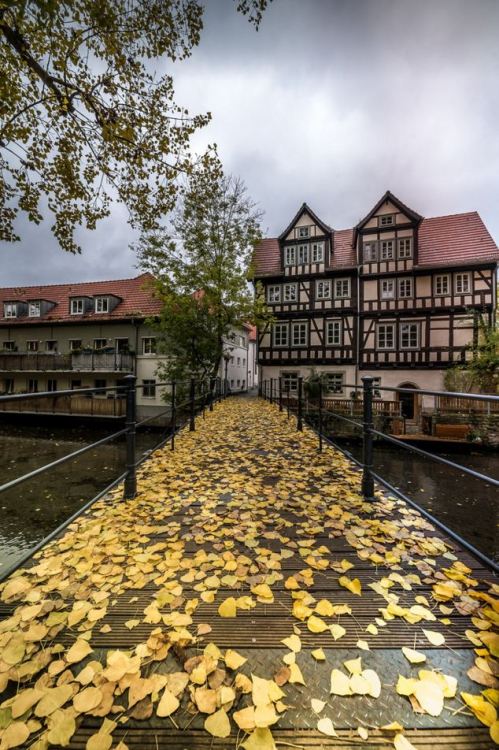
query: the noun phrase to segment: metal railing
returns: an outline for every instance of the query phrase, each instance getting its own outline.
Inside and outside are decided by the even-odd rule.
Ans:
[[[107,487],[70,517],[13,565],[0,574],[0,583],[27,561],[35,552],[56,536],[114,486],[124,480],[123,500],[127,500],[135,498],[137,490],[136,469],[147,457],[151,451],[169,442],[172,450],[175,450],[175,435],[188,422],[190,431],[195,431],[197,415],[204,417],[207,409],[213,412],[214,404],[228,396],[228,384],[217,378],[199,381],[192,379],[188,381],[177,381],[156,383],[156,388],[169,388],[169,403],[166,409],[137,421],[136,391],[147,386],[137,385],[135,375],[129,373],[120,384],[104,388],[86,388],[62,391],[57,394],[68,398],[113,391],[118,396],[125,399],[126,407],[125,427],[102,438],[18,477],[0,486],[0,494],[110,442],[124,437],[126,441],[126,458],[123,472]],[[144,455],[137,459],[136,442],[137,430],[166,415],[169,417],[167,433]],[[42,392],[25,394],[8,394],[0,397],[0,408],[3,403],[10,402],[35,401],[55,394]]]
[[[91,350],[93,351],[82,351],[65,354],[56,352],[0,352],[0,371],[9,372],[66,371],[75,372],[129,372],[133,367],[135,356],[126,352]]]
[[[362,473],[361,489],[364,498],[369,501],[374,500],[375,481],[384,486],[414,507],[433,523],[454,539],[494,571],[499,574],[499,565],[395,487],[385,478],[375,472],[374,453],[375,438],[385,441],[392,445],[463,473],[495,488],[499,488],[499,480],[432,452],[418,447],[374,427],[374,391],[384,391],[395,394],[410,394],[414,396],[432,396],[439,400],[443,397],[456,400],[461,403],[466,398],[480,405],[492,403],[494,411],[499,405],[499,396],[486,394],[460,393],[418,389],[374,386],[374,378],[365,375],[362,379],[362,386],[347,384],[343,387],[362,392],[361,402],[362,406],[361,422],[346,416],[344,411],[339,412],[324,408],[323,388],[320,380],[316,385],[316,395],[310,400],[314,408],[305,415],[306,422],[318,433],[319,451],[322,451],[324,440],[345,453],[360,466]],[[291,412],[295,413],[297,430],[303,430],[303,413],[305,408],[303,378],[298,377],[293,390],[288,380],[283,388],[282,378],[273,378],[262,381],[259,391],[260,396],[272,403],[278,404],[281,412],[285,407],[289,418]],[[324,432],[324,418],[329,415],[349,425],[361,433],[362,445],[362,460],[358,461],[354,457],[331,440]]]

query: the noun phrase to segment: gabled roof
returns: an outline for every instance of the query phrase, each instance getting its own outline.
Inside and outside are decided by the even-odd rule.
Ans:
[[[261,241],[255,250],[253,257],[253,264],[255,271],[255,278],[267,276],[277,276],[282,274],[281,257],[279,238],[269,238]],[[333,252],[330,256],[328,268],[332,270],[346,268],[354,268],[356,264],[356,255],[353,243],[354,229],[348,229],[328,232],[333,248]]]
[[[359,229],[377,212],[384,202],[389,201],[395,205],[405,214],[418,223],[423,217],[408,207],[389,190],[388,189],[385,193],[367,215],[356,225],[355,229]]]
[[[328,235],[333,230],[329,226],[324,223],[307,204],[308,203],[304,202],[286,229],[281,234],[278,239],[283,241],[287,235],[291,230],[295,224],[305,212],[313,219],[313,221],[317,224],[322,228],[324,234]]]
[[[22,286],[6,288],[0,288],[0,320],[3,325],[10,325],[32,323],[83,322],[99,322],[136,317],[141,318],[161,313],[161,301],[154,297],[152,285],[153,276],[147,272],[131,279],[34,286]],[[98,313],[92,312],[81,315],[70,315],[70,298],[79,296],[83,297],[106,296],[117,296],[121,300],[110,313]],[[56,304],[46,314],[36,318],[23,317],[3,319],[3,302],[21,301],[26,302],[39,299],[51,301]]]
[[[491,261],[499,262],[499,250],[478,213],[478,211],[424,219],[419,227],[418,244],[418,267],[425,266],[444,265],[449,266]]]
[[[499,262],[499,249],[476,211],[439,217],[423,218],[407,207],[387,191],[374,209],[355,228],[328,232],[333,250],[328,268],[332,271],[357,267],[356,250],[357,229],[387,198],[395,203],[406,213],[419,222],[418,237],[418,262],[417,267],[452,266]],[[278,276],[283,274],[281,263],[280,238],[266,238],[258,245],[253,256],[255,278]],[[296,222],[296,216],[290,226]]]

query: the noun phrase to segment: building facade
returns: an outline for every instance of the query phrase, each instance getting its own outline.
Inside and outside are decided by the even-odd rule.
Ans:
[[[263,240],[255,253],[255,279],[264,285],[267,302],[275,321],[259,331],[259,361],[262,379],[282,377],[285,387],[295,388],[298,376],[306,377],[314,370],[327,373],[328,394],[347,399],[363,375],[372,375],[378,386],[442,389],[445,370],[470,356],[469,346],[477,335],[479,317],[489,324],[495,320],[498,249],[477,212],[425,219],[388,191],[355,228],[337,231],[328,226],[304,203],[280,237]],[[408,418],[414,410],[414,402],[402,404]]]
[[[53,392],[87,387],[104,388],[118,385],[126,374],[133,373],[137,376],[137,402],[139,415],[146,416],[164,408],[161,389],[157,387],[156,369],[161,358],[156,354],[156,336],[144,321],[160,312],[160,302],[153,297],[151,285],[152,277],[147,273],[132,279],[0,289],[0,393]],[[121,416],[124,408],[123,399],[116,399],[114,392],[103,392],[90,397],[81,396],[80,412],[92,416]],[[75,406],[60,400],[55,409],[63,413]]]
[[[258,369],[256,359],[256,328],[247,323],[240,328],[233,328],[224,340],[224,354],[219,369],[219,377],[227,382],[230,393],[245,392],[258,384]]]
[[[0,288],[0,394],[13,393],[50,392],[55,395],[47,400],[4,403],[0,408],[10,411],[16,410],[75,414],[100,417],[122,417],[125,409],[124,399],[111,391],[65,398],[57,396],[57,391],[82,388],[110,388],[120,384],[126,374],[133,373],[137,379],[137,411],[139,419],[165,410],[165,388],[159,387],[158,366],[166,358],[157,353],[156,332],[147,325],[147,320],[161,312],[161,302],[154,297],[151,274],[143,274],[133,279],[28,287]],[[251,342],[252,327],[248,325],[233,330],[224,344],[227,361],[227,378],[232,392],[245,391],[254,384],[255,334]],[[224,377],[224,359],[220,368],[220,377]]]

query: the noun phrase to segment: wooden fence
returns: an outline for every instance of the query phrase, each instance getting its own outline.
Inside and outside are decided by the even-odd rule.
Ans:
[[[54,395],[54,396],[23,400],[0,402],[0,411],[16,413],[29,413],[60,414],[103,417],[124,417],[126,412],[126,400],[122,398],[107,398],[70,395],[62,396]]]

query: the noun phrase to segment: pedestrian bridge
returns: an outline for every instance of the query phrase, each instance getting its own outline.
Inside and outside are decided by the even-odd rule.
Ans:
[[[129,749],[238,748],[266,750],[273,748],[489,749],[499,734],[496,720],[498,585],[492,572],[403,501],[376,488],[372,501],[362,495],[360,470],[329,444],[319,453],[316,434],[307,426],[297,432],[294,419],[262,399],[234,398],[217,403],[192,432],[185,428],[177,435],[174,453],[168,445],[157,449],[137,472],[137,496],[124,501],[122,488],[113,489],[5,581],[0,588],[0,747]]]

